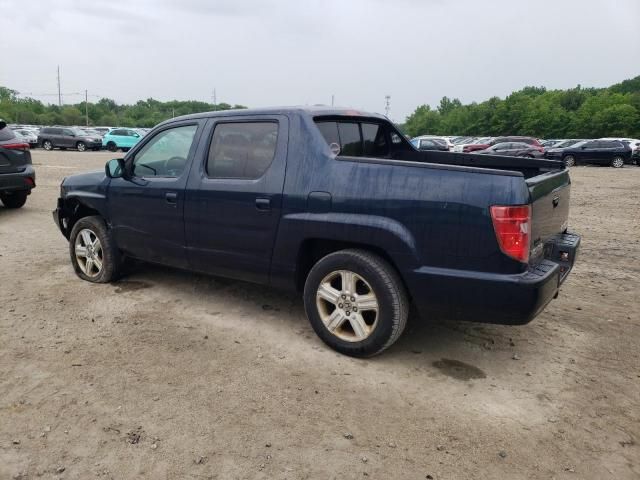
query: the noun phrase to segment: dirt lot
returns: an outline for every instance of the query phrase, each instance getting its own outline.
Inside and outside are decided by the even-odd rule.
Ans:
[[[255,478],[552,479],[640,479],[640,168],[574,168],[571,226],[583,235],[581,258],[560,296],[530,326],[514,327],[456,323],[427,323],[413,317],[403,338],[383,355],[366,361],[343,357],[326,348],[316,337],[305,318],[299,297],[264,287],[151,266],[140,266],[119,284],[95,285],[79,280],[71,269],[67,244],[50,218],[63,176],[101,167],[112,153],[34,152],[39,186],[19,212],[0,208],[0,269],[2,276],[0,323],[0,479]]]

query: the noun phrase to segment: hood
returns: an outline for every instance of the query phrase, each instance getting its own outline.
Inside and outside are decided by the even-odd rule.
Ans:
[[[106,175],[104,170],[98,170],[85,173],[72,175],[64,178],[61,185],[62,190],[67,192],[72,190],[95,191],[103,189],[108,182],[108,178]]]

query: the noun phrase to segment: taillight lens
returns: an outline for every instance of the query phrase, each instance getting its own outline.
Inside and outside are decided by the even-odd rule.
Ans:
[[[0,148],[8,149],[13,150],[29,150],[29,144],[27,143],[14,143],[10,144],[0,144]]]
[[[524,263],[528,262],[529,258],[531,231],[531,208],[528,204],[524,206],[491,206],[490,210],[494,228],[501,251],[510,257]]]

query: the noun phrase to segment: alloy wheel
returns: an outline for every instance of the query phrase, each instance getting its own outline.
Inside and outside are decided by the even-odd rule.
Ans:
[[[99,275],[103,268],[103,250],[99,239],[95,233],[89,229],[83,229],[77,234],[75,242],[75,254],[78,265],[84,274],[90,277],[95,277]]]
[[[357,273],[347,270],[339,270],[330,273],[319,284],[316,294],[316,307],[323,323],[329,332],[342,340],[350,342],[360,342],[369,337],[376,327],[378,320],[379,304],[375,293],[368,282]]]

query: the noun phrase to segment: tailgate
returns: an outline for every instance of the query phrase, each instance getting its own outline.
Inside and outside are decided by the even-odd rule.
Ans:
[[[554,234],[566,232],[568,225],[570,194],[570,185],[569,170],[565,169],[558,171],[549,172],[526,180],[530,193],[532,208],[531,255],[532,259],[540,256],[543,252],[543,246]]]

